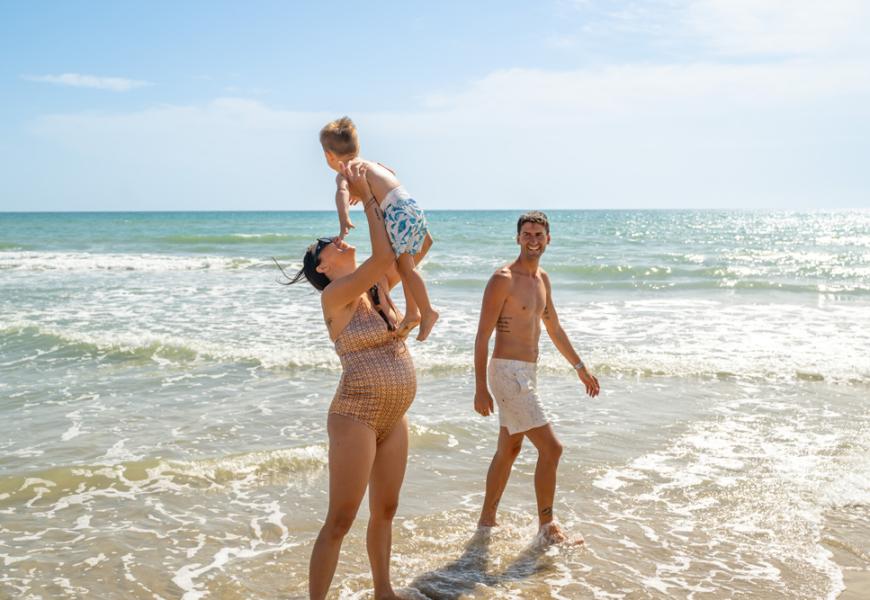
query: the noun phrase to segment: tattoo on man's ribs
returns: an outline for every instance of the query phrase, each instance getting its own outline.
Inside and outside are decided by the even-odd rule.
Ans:
[[[505,317],[499,317],[497,321],[497,331],[505,333],[510,333],[511,329],[510,328],[512,317],[507,316]]]

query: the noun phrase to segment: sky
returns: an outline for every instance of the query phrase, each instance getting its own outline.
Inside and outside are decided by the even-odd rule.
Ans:
[[[333,209],[334,181],[318,143],[318,131],[327,121],[348,114],[358,125],[363,156],[390,165],[424,209],[758,208],[795,210],[870,206],[870,2],[859,0],[579,0],[392,2],[51,2],[6,0],[0,4],[0,211],[285,210]]]

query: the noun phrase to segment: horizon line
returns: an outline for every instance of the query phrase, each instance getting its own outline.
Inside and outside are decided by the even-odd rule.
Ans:
[[[427,209],[425,213],[450,212],[514,212],[526,210],[539,210],[545,212],[575,211],[580,212],[609,212],[654,211],[664,212],[689,211],[695,212],[706,211],[731,212],[818,212],[869,211],[870,206],[866,207],[807,207],[799,208],[759,207],[751,208],[739,207],[677,208],[673,207],[655,208],[549,208],[513,209],[501,208],[497,209],[483,208],[457,208]],[[335,213],[335,209],[190,209],[186,210],[170,209],[147,209],[145,210],[0,210],[0,215],[55,214],[162,214],[209,213]]]

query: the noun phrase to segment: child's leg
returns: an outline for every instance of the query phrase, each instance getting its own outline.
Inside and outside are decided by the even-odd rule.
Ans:
[[[438,312],[432,308],[424,280],[415,267],[414,257],[406,253],[399,256],[398,261],[398,268],[402,281],[407,304],[408,313],[403,321],[404,326],[408,320],[408,332],[416,325],[416,320],[419,320],[420,328],[417,338],[421,342],[427,338],[439,316]],[[411,314],[411,297],[413,297],[413,305],[416,314]],[[414,324],[411,324],[409,317],[413,317]],[[400,332],[404,329],[400,325]]]
[[[426,255],[431,247],[433,243],[433,239],[430,233],[427,232],[424,242],[420,251],[414,256],[414,260],[415,264],[419,264]]]
[[[420,311],[411,288],[409,273],[414,270],[414,265],[411,256],[407,253],[399,256],[397,260],[397,268],[402,282],[403,292],[405,299],[405,314],[403,320],[398,326],[397,331],[397,335],[404,338],[409,334],[411,330],[418,326],[420,322]],[[410,266],[406,263],[412,262]]]
[[[397,328],[397,335],[403,338],[407,336],[411,330],[418,326],[420,322],[420,312],[411,289],[408,274],[409,270],[406,262],[408,258],[411,258],[409,254],[401,254],[397,260],[397,268],[402,282],[403,292],[405,299],[405,313],[402,321]],[[413,270],[413,264],[410,269]]]

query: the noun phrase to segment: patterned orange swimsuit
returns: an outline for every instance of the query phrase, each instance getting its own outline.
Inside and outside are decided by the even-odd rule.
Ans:
[[[363,423],[375,431],[378,442],[382,441],[410,406],[416,394],[416,377],[413,362],[403,340],[395,338],[382,317],[369,302],[361,299],[350,321],[335,341],[335,348],[343,366],[343,372],[329,412],[347,416]]]

